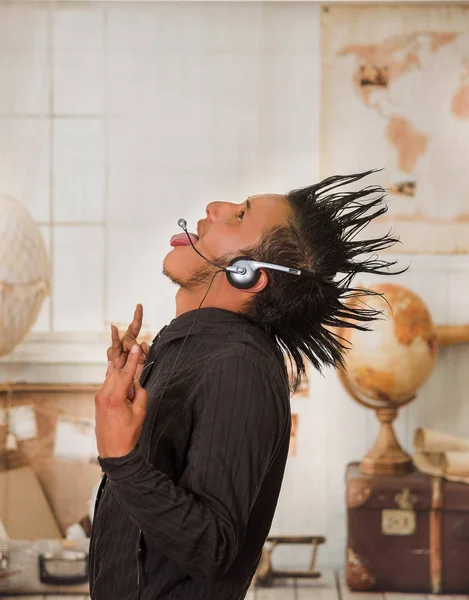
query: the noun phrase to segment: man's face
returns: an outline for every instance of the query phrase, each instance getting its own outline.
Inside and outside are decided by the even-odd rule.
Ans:
[[[277,194],[252,196],[242,204],[236,204],[224,202],[214,202],[209,204],[206,209],[206,218],[198,222],[196,233],[199,239],[193,238],[195,247],[206,257],[216,262],[220,257],[228,257],[232,258],[238,255],[241,250],[256,246],[266,231],[273,227],[287,225],[290,214],[290,207],[285,196]],[[208,264],[192,248],[185,234],[180,234],[172,238],[173,250],[169,252],[164,261],[164,272],[173,281],[183,287],[188,287],[188,283],[195,281],[205,281],[215,269],[210,269]]]

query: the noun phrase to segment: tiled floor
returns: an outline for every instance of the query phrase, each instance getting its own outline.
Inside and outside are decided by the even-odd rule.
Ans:
[[[324,569],[322,573],[322,578],[315,580],[278,580],[273,588],[265,588],[259,587],[249,591],[246,600],[435,600],[436,597],[424,594],[372,593],[350,592],[344,583],[342,574],[337,573],[330,569]],[[33,600],[62,600],[66,598],[70,600],[89,600],[89,596],[51,595],[43,596],[29,596],[1,597],[5,600],[18,600],[18,598]],[[469,595],[454,596],[439,596],[448,600],[469,600]]]
[[[322,571],[322,577],[314,580],[295,579],[289,580],[277,580],[274,587],[270,588],[257,587],[250,591],[246,597],[246,600],[306,600],[310,599],[319,600],[340,600],[337,587],[336,575],[333,570],[327,569]]]
[[[313,580],[277,580],[274,587],[268,588],[259,587],[249,591],[246,600],[306,600],[310,599],[319,600],[340,600],[337,590],[336,576],[333,570],[323,570],[321,579]],[[42,596],[29,596],[3,597],[2,600],[17,600],[20,598],[23,600],[62,600],[66,598],[70,600],[89,600],[88,596],[50,595]],[[370,596],[369,600],[373,600]]]
[[[313,581],[301,580],[277,580],[274,587],[268,588],[256,588],[248,592],[245,600],[306,600],[312,598],[315,600],[339,600],[336,585],[334,572],[331,570],[324,570],[322,578]],[[29,596],[3,597],[2,600],[26,600],[62,600],[66,599],[73,600],[89,600],[88,596],[50,595],[42,596]]]

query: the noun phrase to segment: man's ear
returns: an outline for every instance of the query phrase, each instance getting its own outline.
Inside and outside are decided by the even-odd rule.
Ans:
[[[260,269],[260,276],[256,284],[248,289],[242,291],[244,291],[250,293],[257,293],[265,289],[269,282],[269,279],[267,273],[264,269]]]

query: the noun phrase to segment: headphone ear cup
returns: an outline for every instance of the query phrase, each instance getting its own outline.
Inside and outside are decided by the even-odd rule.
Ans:
[[[226,270],[226,275],[229,282],[232,286],[238,289],[248,289],[254,286],[258,281],[260,277],[260,270],[254,268],[252,260],[248,258],[238,258],[233,259],[229,264],[229,266],[242,267],[247,271],[243,274],[235,273]]]

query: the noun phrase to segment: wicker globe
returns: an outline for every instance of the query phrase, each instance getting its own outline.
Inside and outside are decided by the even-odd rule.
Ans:
[[[50,284],[50,268],[44,241],[38,227],[24,207],[14,198],[0,194],[0,356],[8,354],[17,344],[23,340],[35,321],[45,297],[49,294]]]

